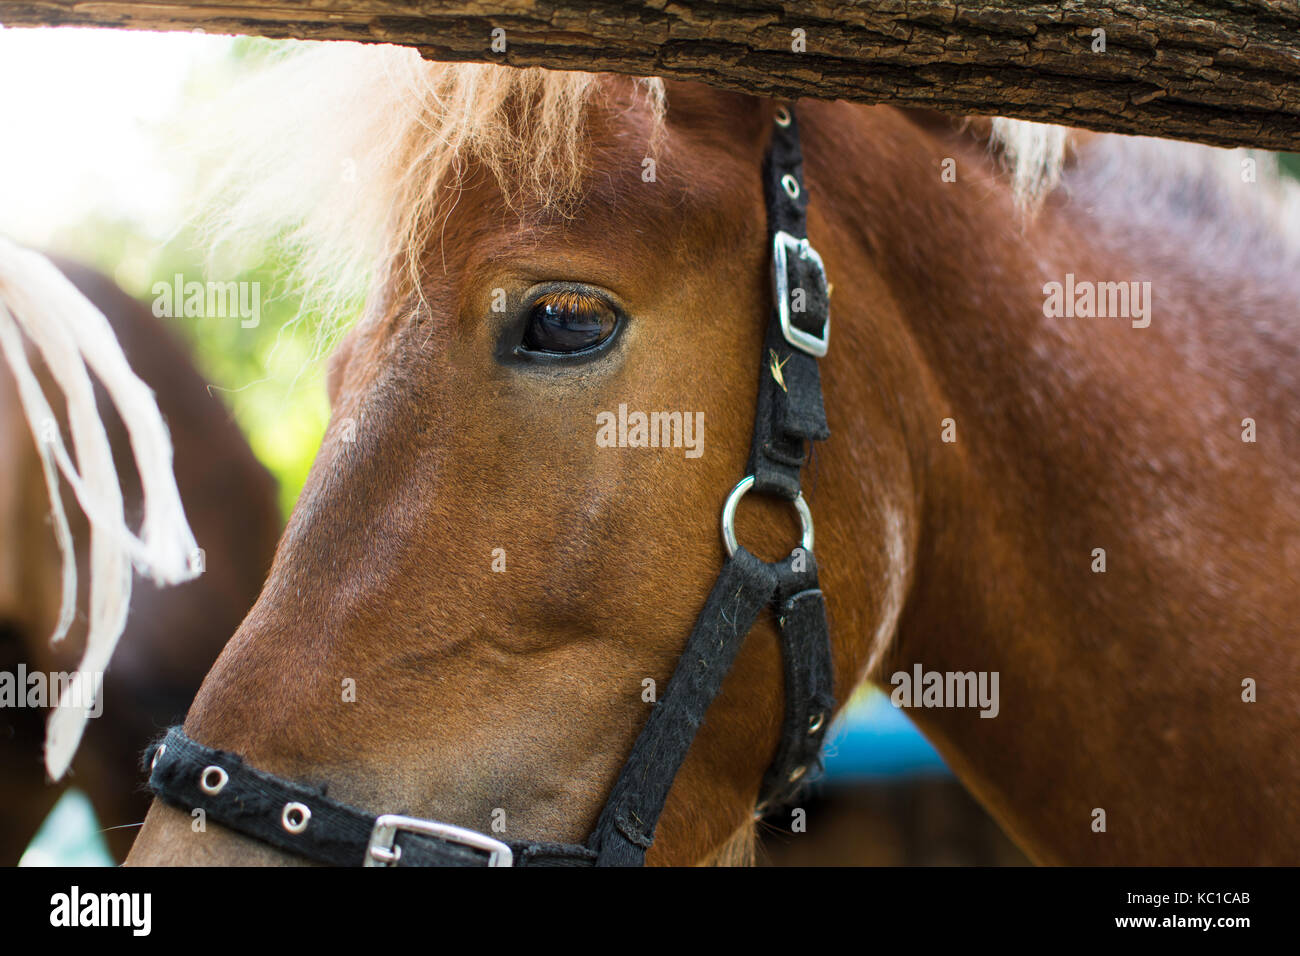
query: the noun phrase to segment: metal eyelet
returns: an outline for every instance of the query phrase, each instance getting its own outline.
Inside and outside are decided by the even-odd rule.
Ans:
[[[205,768],[200,777],[200,789],[210,795],[217,795],[223,790],[228,781],[228,773],[222,768],[214,764]]]
[[[808,732],[810,735],[818,732],[821,728],[823,724],[825,715],[822,713],[817,713],[811,718],[809,723]]]
[[[791,199],[798,199],[800,192],[800,188],[798,182],[793,175],[787,173],[782,176],[781,183],[784,189]]]
[[[156,766],[158,761],[164,753],[166,749],[165,744],[159,746],[151,760],[150,767],[151,772]]]
[[[774,120],[777,125],[784,128],[790,126],[792,119],[792,115],[787,107],[783,105],[778,105],[775,112]]]
[[[311,811],[307,806],[299,802],[291,802],[285,805],[282,814],[282,827],[291,834],[300,834],[306,829],[311,816]]]

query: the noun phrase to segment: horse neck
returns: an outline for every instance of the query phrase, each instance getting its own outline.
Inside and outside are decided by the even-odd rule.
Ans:
[[[1295,505],[1282,514],[1272,494],[1230,495],[1235,483],[1258,484],[1261,468],[1289,488],[1297,479],[1293,463],[1240,442],[1240,418],[1259,408],[1275,422],[1287,421],[1286,396],[1243,403],[1210,362],[1198,364],[1215,310],[1248,322],[1239,299],[1219,302],[1190,262],[1178,267],[1120,246],[1055,196],[1032,224],[1019,219],[982,146],[888,111],[825,104],[805,117],[805,146],[814,198],[832,193],[819,226],[834,245],[837,325],[828,372],[828,403],[848,420],[831,441],[848,451],[861,490],[834,514],[862,562],[881,555],[880,524],[861,503],[883,493],[905,528],[891,546],[890,574],[906,588],[905,602],[886,594],[874,623],[894,636],[853,656],[887,692],[897,671],[997,672],[1001,710],[990,720],[973,708],[916,708],[909,712],[968,786],[1030,854],[1043,861],[1174,863],[1263,859],[1280,852],[1253,830],[1265,797],[1236,793],[1240,766],[1287,753],[1285,721],[1241,701],[1241,679],[1259,675],[1262,652],[1299,613],[1295,583],[1263,593],[1260,582],[1276,580],[1277,552],[1252,554],[1230,544],[1241,520],[1284,525],[1291,548],[1300,538]],[[1099,281],[1154,279],[1164,310],[1147,329],[1120,318],[1048,319],[1043,315],[1044,283],[1072,273]],[[1294,652],[1285,663],[1272,653],[1279,693],[1300,684]],[[940,180],[943,159],[956,159],[957,183]],[[1237,587],[1259,598],[1252,606],[1231,598]],[[849,631],[872,636],[856,610]],[[1278,772],[1300,779],[1294,756]],[[1098,548],[1105,550],[1106,571],[1095,571]],[[1096,810],[1105,810],[1107,831],[1098,831]]]

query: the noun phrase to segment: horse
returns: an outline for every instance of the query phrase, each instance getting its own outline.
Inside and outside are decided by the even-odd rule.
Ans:
[[[324,298],[369,267],[367,306],[329,360],[330,424],[261,594],[205,679],[176,740],[198,761],[193,800],[155,799],[128,864],[302,864],[305,857],[200,814],[238,773],[304,796],[268,810],[267,830],[311,834],[310,793],[371,814],[405,814],[503,838],[578,843],[593,829],[723,564],[717,510],[745,468],[760,376],[778,377],[783,359],[759,355],[773,294],[763,160],[791,106],[688,82],[426,62],[409,50],[337,46],[279,68],[239,114],[251,149],[220,137],[233,162],[228,223],[234,231],[289,230]],[[912,673],[996,677],[997,707],[932,706],[919,690],[909,715],[1035,864],[1294,864],[1300,857],[1300,754],[1293,745],[1300,712],[1300,529],[1298,252],[1294,194],[1259,155],[847,102],[798,101],[809,236],[825,263],[834,327],[819,365],[831,438],[818,444],[804,481],[830,629],[836,702],[867,681],[893,694]],[[752,856],[759,787],[784,731],[781,621],[764,612],[743,645],[674,779],[645,860],[658,865],[747,862]],[[740,508],[737,535],[759,560],[784,561],[801,532],[787,501],[751,493]],[[636,440],[635,414],[695,416],[695,445]],[[391,839],[371,855],[395,861]]]
[[[184,713],[218,652],[259,593],[281,528],[274,480],[256,458],[219,398],[213,396],[176,335],[105,275],[67,260],[57,260],[61,271],[105,314],[131,364],[155,393],[174,441],[176,477],[205,553],[206,574],[181,586],[165,589],[137,579],[127,627],[112,668],[106,674],[100,717],[92,722],[72,769],[75,782],[91,799],[113,856],[124,860],[151,798],[139,785],[138,752],[163,726]],[[61,558],[48,524],[48,504],[39,460],[8,369],[0,367],[0,435],[7,465],[0,477],[0,500],[4,501],[0,557],[0,671],[56,673],[74,671],[87,635],[83,617],[55,647],[48,643],[59,611]],[[65,789],[47,781],[41,757],[47,711],[39,708],[5,708],[6,740],[0,750],[6,825],[0,831],[0,859],[15,864],[38,825]],[[99,401],[131,520],[139,521],[142,493],[124,425],[101,394]],[[88,581],[87,529],[68,492],[65,511],[72,516],[81,582]]]

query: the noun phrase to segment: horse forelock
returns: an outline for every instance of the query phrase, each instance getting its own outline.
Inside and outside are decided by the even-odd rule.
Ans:
[[[593,100],[616,86],[631,90],[648,117],[648,148],[653,146],[663,122],[665,103],[663,81],[487,64],[430,62],[407,47],[301,43],[252,72],[212,105],[201,135],[213,174],[198,203],[205,234],[215,249],[227,241],[284,243],[298,264],[294,280],[305,299],[303,312],[320,316],[328,334],[333,320],[356,312],[355,306],[402,263],[412,266],[432,241],[471,164],[493,176],[508,204],[562,210],[578,197],[587,165],[586,120]]]

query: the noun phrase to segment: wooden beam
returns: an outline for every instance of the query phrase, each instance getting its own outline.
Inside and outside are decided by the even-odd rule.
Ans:
[[[0,23],[10,26],[77,25],[393,43],[414,46],[427,58],[665,76],[775,97],[819,97],[932,108],[962,114],[1002,115],[1121,133],[1153,135],[1230,146],[1300,150],[1300,0],[1160,0],[1036,3],[997,0],[964,4],[942,0],[735,0],[725,3],[688,0],[633,2],[482,0],[308,0],[170,2],[118,0],[0,0]],[[491,47],[496,29],[503,30],[504,52]]]

